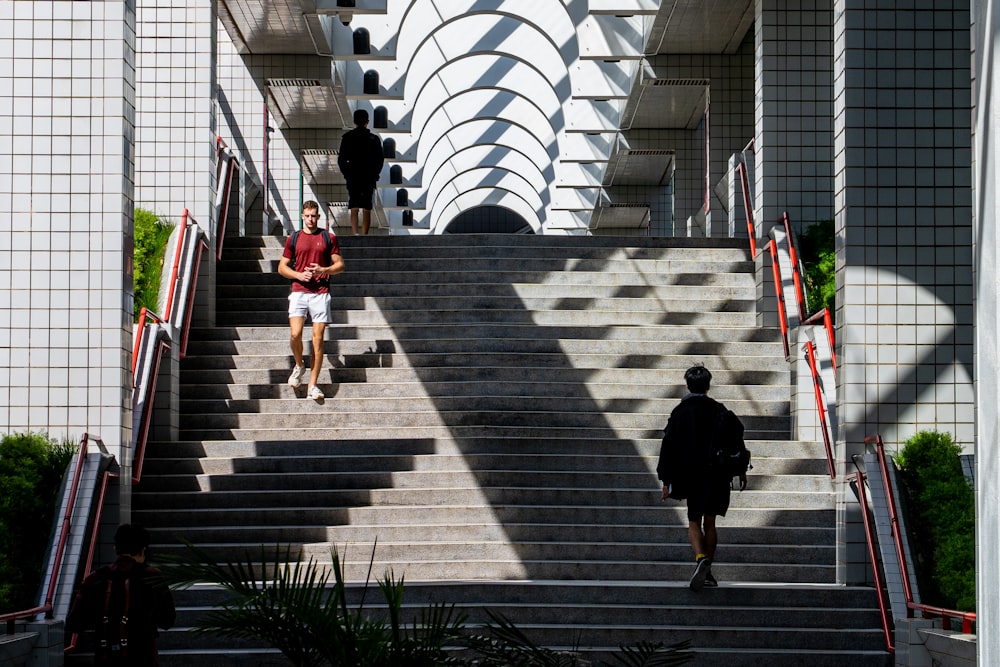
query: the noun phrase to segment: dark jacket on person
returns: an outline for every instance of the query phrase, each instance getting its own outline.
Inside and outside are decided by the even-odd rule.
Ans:
[[[724,405],[704,394],[692,394],[685,396],[670,414],[664,433],[657,468],[657,475],[664,485],[672,485],[671,497],[678,499],[686,498],[694,488],[715,484],[728,486],[730,477],[710,467],[714,441],[719,422],[719,413],[725,409]]]
[[[384,164],[384,154],[380,138],[366,127],[359,126],[345,133],[342,137],[337,160],[339,169],[347,181],[361,185],[372,186],[378,180]]]
[[[119,664],[129,666],[155,667],[158,663],[157,644],[158,628],[167,629],[173,625],[176,613],[172,595],[164,580],[162,570],[140,563],[128,556],[119,556],[114,563],[89,574],[81,585],[66,621],[66,631],[72,633],[95,631],[94,641],[96,664]],[[113,635],[112,644],[123,630],[127,641],[127,651],[124,659],[117,662],[108,662],[102,658],[99,642],[106,632]],[[121,624],[119,619],[125,598],[123,591],[126,579],[128,583],[128,599],[127,623]],[[107,614],[112,620],[107,625],[102,621]],[[109,591],[108,581],[114,582]]]

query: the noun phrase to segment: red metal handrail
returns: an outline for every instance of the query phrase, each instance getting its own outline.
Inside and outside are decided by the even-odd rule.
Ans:
[[[960,619],[962,623],[962,633],[971,634],[977,617],[976,612],[964,612],[915,602],[913,596],[896,508],[895,499],[889,475],[888,465],[881,436],[877,434],[864,439],[865,445],[874,445],[890,516],[890,527],[900,574],[902,580],[908,618],[914,617],[914,612],[920,611],[924,618],[940,618],[944,629],[951,630],[951,619]]]
[[[92,515],[89,544],[86,558],[83,567],[80,571],[85,575],[92,571],[98,537],[104,505],[106,498],[109,479],[118,475],[109,471],[105,470],[102,476],[100,487],[97,494],[97,502]],[[72,652],[76,648],[79,637],[79,633],[72,633],[69,641],[64,649],[64,654]]]
[[[164,319],[170,321],[172,315],[173,303],[181,257],[183,252],[183,244],[187,229],[189,212],[187,208],[184,208],[179,228],[178,237],[176,243],[174,257],[168,290],[168,294],[164,314]]]
[[[819,311],[803,321],[803,324],[813,324],[822,319],[829,343],[832,367],[835,374],[837,369],[837,359],[835,349],[835,336],[831,314],[829,308],[824,307],[823,310]]]
[[[0,615],[0,622],[6,623],[6,634],[10,635],[16,633],[16,621],[25,618],[30,618],[43,612],[49,620],[53,617],[53,603],[68,539],[73,515],[88,449],[88,441],[92,436],[84,433],[77,455],[77,460],[73,475],[69,485],[67,503],[60,530],[59,538],[53,553],[53,565],[43,604],[31,609]],[[100,442],[100,437],[94,439]]]
[[[818,415],[827,457],[829,474],[832,479],[836,479],[836,473],[833,456],[831,438],[828,428],[826,404],[823,400],[823,395],[819,377],[815,353],[815,344],[811,341],[807,341],[802,348],[806,352],[812,378]]]
[[[181,341],[179,354],[179,358],[183,360],[186,356],[186,351],[191,323],[197,283],[197,279],[200,269],[200,263],[202,254],[208,250],[208,246],[203,237],[199,243],[200,250],[195,253],[191,275],[191,279],[188,291],[188,295],[181,334]]]
[[[869,557],[872,564],[872,569],[879,607],[882,627],[887,649],[890,653],[895,653],[895,643],[890,621],[890,615],[887,600],[887,596],[880,569],[877,565],[878,560],[875,548],[874,531],[872,525],[872,520],[868,510],[868,504],[863,473],[859,470],[855,474],[859,500],[861,507]]]
[[[139,433],[135,439],[135,444],[131,480],[133,484],[138,484],[141,478],[141,471],[144,458],[144,451],[151,419],[159,367],[163,356],[169,347],[167,343],[160,340],[154,353],[154,365],[148,385],[139,427]]]
[[[224,240],[229,207],[229,201],[233,177],[236,166],[235,158],[231,155],[227,160],[227,166],[225,172],[224,183],[220,186],[224,188],[223,193],[223,198],[218,215],[216,241],[217,246],[216,251],[216,257],[217,261],[221,261]]]
[[[801,277],[795,244],[789,216],[787,212],[784,212],[782,219],[788,245],[794,287],[800,322],[805,319],[806,306]]]
[[[743,200],[746,217],[746,222],[750,247],[751,257],[756,257],[757,252],[755,224],[754,224],[752,207],[750,201],[748,176],[745,162],[741,156],[737,169],[740,179],[742,190]]]
[[[133,386],[134,388],[134,374],[136,369],[141,340],[142,340],[141,332],[145,325],[148,318],[161,325],[165,321],[153,312],[144,307],[140,308],[139,320],[137,323],[139,330],[135,336],[132,359]]]
[[[780,268],[778,264],[777,249],[774,239],[769,240],[769,246],[775,291],[778,304],[778,314],[784,349],[785,357],[786,361],[790,359],[790,351],[788,333],[788,324],[785,309],[785,301],[781,283]]]

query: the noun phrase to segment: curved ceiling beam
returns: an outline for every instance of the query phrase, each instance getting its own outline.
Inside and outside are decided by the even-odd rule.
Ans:
[[[525,128],[505,120],[474,118],[451,128],[432,145],[423,161],[425,178],[428,185],[437,184],[442,177],[447,180],[453,174],[479,165],[473,159],[477,154],[464,150],[475,147],[490,147],[492,157],[500,164],[503,160],[511,159],[510,154],[520,152],[542,178],[541,189],[534,192],[545,204],[551,200],[547,185],[555,180],[552,164],[556,152],[554,147],[543,145],[538,138]],[[427,201],[436,201],[436,193],[428,186]]]
[[[561,131],[564,127],[562,106],[566,101],[533,62],[516,55],[492,53],[473,53],[445,63],[428,77],[423,86],[413,94],[411,127],[421,127],[430,113],[423,113],[423,109],[435,109],[449,99],[474,89],[498,89],[514,91],[524,95],[547,116],[555,131]]]
[[[439,188],[438,200],[446,203],[442,206],[436,204],[430,207],[430,225],[436,227],[442,211],[447,209],[447,205],[459,198],[463,193],[488,189],[507,191],[516,195],[535,211],[533,218],[540,220],[544,218],[544,205],[531,183],[518,173],[505,169],[490,167],[476,167],[457,174]]]
[[[538,143],[546,148],[546,153],[554,160],[558,155],[557,136],[545,112],[524,96],[513,91],[494,89],[475,89],[460,94],[445,101],[430,114],[422,124],[422,131],[417,140],[417,158],[422,161],[430,145],[436,145],[440,138],[449,133],[457,126],[472,120],[493,120],[522,127],[533,136]],[[456,144],[456,149],[484,142],[480,137],[470,132],[464,132],[462,136],[462,143]]]

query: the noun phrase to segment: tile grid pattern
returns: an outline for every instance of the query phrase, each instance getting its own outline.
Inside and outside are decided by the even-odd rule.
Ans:
[[[891,449],[917,431],[931,429],[948,432],[968,450],[974,439],[972,255],[970,47],[968,3],[940,2],[926,10],[921,2],[898,3],[890,10],[871,0],[837,0],[835,8],[835,187],[838,291],[839,453],[842,467],[848,469],[853,454],[862,453],[864,437],[879,432]],[[853,538],[844,541],[840,560],[847,580],[856,579],[861,564],[851,556]],[[856,506],[845,491],[840,521],[853,523]]]
[[[0,217],[3,221],[0,284],[0,385],[7,390],[0,403],[0,426],[5,432],[48,431],[52,436],[79,439],[85,431],[100,436],[112,451],[130,439],[132,316],[132,220],[135,56],[134,51],[135,8],[133,2],[45,2],[0,2],[0,116],[0,170],[11,177],[0,181]]]
[[[917,431],[927,429],[947,431],[968,450],[974,438],[973,356],[971,150],[969,13],[967,2],[934,3],[934,9],[916,9],[923,3],[904,3],[892,11],[878,11],[874,2],[841,0],[838,4],[837,42],[843,49],[843,66],[838,72],[836,107],[837,229],[840,244],[837,323],[840,328],[842,368],[840,380],[845,398],[841,412],[847,440],[854,443],[879,430],[887,443],[900,443]]]

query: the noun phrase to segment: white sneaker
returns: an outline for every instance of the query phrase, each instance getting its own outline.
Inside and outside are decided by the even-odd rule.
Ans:
[[[309,387],[307,395],[308,399],[319,400],[325,398],[324,393],[316,386],[314,385]]]
[[[306,370],[304,366],[295,366],[289,377],[288,381],[288,385],[294,388],[300,386],[302,377],[305,371]]]

